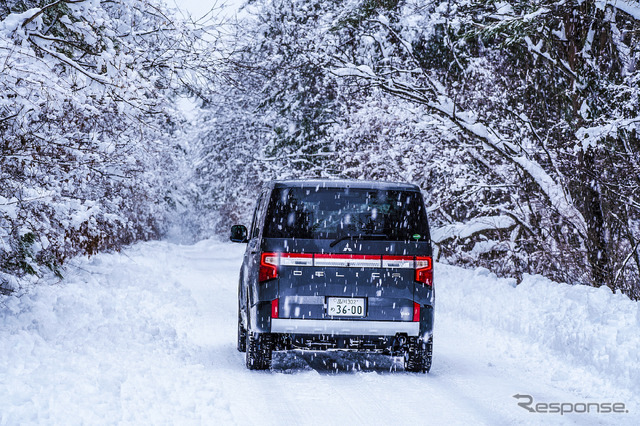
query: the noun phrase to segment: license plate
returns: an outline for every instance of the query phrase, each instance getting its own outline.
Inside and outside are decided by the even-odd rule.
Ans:
[[[327,311],[328,315],[333,316],[365,317],[365,298],[353,298],[331,297],[327,297]]]

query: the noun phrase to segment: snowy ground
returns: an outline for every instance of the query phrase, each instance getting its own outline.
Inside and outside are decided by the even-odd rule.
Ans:
[[[436,264],[437,311],[433,370],[427,375],[404,373],[398,360],[380,356],[360,356],[313,353],[277,353],[272,372],[251,372],[244,369],[243,356],[235,350],[237,272],[244,246],[207,241],[190,246],[159,242],[139,244],[120,254],[107,254],[71,262],[64,282],[35,288],[20,297],[0,297],[0,424],[303,424],[508,424],[519,423],[640,424],[640,305],[607,290],[554,284],[539,277],[529,277],[515,289],[512,280],[499,280],[485,270],[472,271]],[[581,411],[586,403],[625,403],[623,414],[532,414],[517,404],[514,394],[531,395],[535,403],[561,403]]]

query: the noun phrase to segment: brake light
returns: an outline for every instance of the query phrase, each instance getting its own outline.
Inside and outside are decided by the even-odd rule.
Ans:
[[[413,317],[413,322],[419,322],[420,320],[420,304],[416,302],[414,302]]]
[[[415,266],[415,281],[431,286],[433,285],[433,280],[432,257],[416,257]]]
[[[261,256],[259,272],[259,282],[262,282],[277,278],[277,274],[278,256],[276,253],[262,253]]]
[[[275,319],[279,318],[279,310],[278,306],[279,302],[279,299],[273,299],[271,303],[271,318],[275,318]]]

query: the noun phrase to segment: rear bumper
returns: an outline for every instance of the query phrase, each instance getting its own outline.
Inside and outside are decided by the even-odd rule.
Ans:
[[[271,333],[330,335],[355,336],[394,336],[397,334],[405,334],[408,336],[418,336],[420,331],[420,322],[382,321],[340,320],[287,319],[277,319],[271,319]]]

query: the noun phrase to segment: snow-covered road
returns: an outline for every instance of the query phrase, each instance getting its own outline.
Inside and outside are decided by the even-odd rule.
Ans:
[[[512,280],[499,279],[482,269],[472,271],[436,264],[437,305],[433,371],[426,375],[402,372],[401,362],[387,357],[294,352],[276,353],[272,372],[251,372],[244,368],[243,355],[235,350],[237,274],[244,246],[208,241],[189,246],[160,242],[140,243],[119,254],[105,254],[71,261],[65,282],[35,288],[21,297],[0,297],[0,424],[319,424],[328,425],[375,424],[507,424],[519,423],[640,424],[640,312],[638,304],[608,290],[553,284],[539,277],[528,277],[516,289]],[[564,411],[589,409],[590,413],[532,413],[517,404],[516,394],[532,396],[534,404],[563,404]],[[598,403],[624,403],[624,413],[595,413]]]

